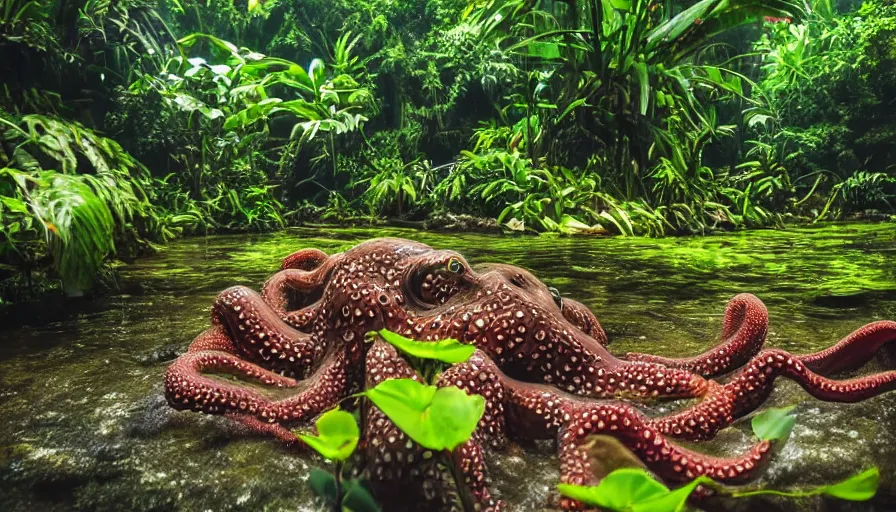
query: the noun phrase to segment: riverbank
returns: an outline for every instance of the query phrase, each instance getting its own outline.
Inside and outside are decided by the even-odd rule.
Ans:
[[[371,230],[374,238],[376,229],[407,229],[444,234],[478,233],[511,237],[526,236],[540,236],[553,237],[560,236],[605,237],[620,236],[603,229],[569,229],[565,232],[543,233],[522,229],[511,229],[497,223],[494,219],[465,215],[446,214],[421,221],[409,221],[394,219],[368,220],[361,222],[344,224],[326,223],[307,223],[287,229],[348,230],[354,229]],[[39,272],[15,274],[0,282],[0,326],[9,318],[16,316],[17,311],[39,305],[48,308],[68,307],[72,302],[66,300],[61,280],[50,276],[49,268]],[[896,216],[866,213],[849,220],[819,223],[795,223],[776,228],[708,231],[700,236],[711,236],[735,232],[748,233],[773,229],[777,230],[822,229],[826,226],[877,224],[896,224]],[[113,259],[100,271],[93,295],[103,295],[116,292],[120,285],[117,270],[129,263]],[[191,235],[187,237],[230,236],[258,236],[260,233],[248,233],[243,230],[209,235]],[[164,250],[165,245],[153,245],[154,250],[130,259],[131,262],[151,255],[158,250]]]

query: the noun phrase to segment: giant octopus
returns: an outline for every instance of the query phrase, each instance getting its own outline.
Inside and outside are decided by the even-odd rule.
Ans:
[[[381,341],[370,342],[365,334],[385,328],[422,342],[452,338],[477,347],[469,361],[450,367],[438,377],[437,386],[453,385],[486,398],[486,409],[471,439],[454,451],[449,463],[455,475],[463,475],[467,499],[476,510],[502,509],[505,505],[489,492],[485,458],[489,452],[507,448],[508,440],[555,440],[558,449],[561,482],[585,485],[597,484],[588,447],[592,435],[612,436],[639,458],[648,469],[670,485],[705,475],[721,483],[740,484],[758,476],[773,451],[765,440],[739,456],[724,458],[695,453],[670,439],[705,440],[764,403],[777,377],[791,378],[818,400],[854,403],[896,388],[896,370],[845,380],[831,380],[827,375],[864,365],[886,343],[896,339],[896,321],[878,321],[859,328],[828,349],[809,355],[794,355],[779,349],[763,349],[768,325],[767,308],[751,294],[736,295],[726,307],[720,343],[702,354],[680,359],[637,353],[615,356],[606,349],[608,339],[596,317],[583,304],[561,296],[521,267],[499,264],[471,267],[460,254],[401,239],[376,239],[331,256],[312,248],[289,255],[259,293],[241,285],[219,294],[212,308],[212,323],[167,370],[164,393],[173,408],[222,415],[297,447],[302,445],[290,428],[304,425],[359,390],[391,378],[421,379],[393,347]],[[388,509],[451,507],[451,483],[446,483],[444,462],[408,438],[378,408],[365,403],[360,444],[365,477]],[[639,400],[696,399],[693,404],[669,415],[651,417],[634,406]],[[564,497],[556,504],[565,509],[584,509],[582,504]],[[257,384],[279,389],[276,394],[261,392]]]

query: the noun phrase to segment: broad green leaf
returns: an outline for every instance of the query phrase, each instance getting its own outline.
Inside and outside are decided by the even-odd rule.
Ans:
[[[608,0],[613,8],[620,11],[627,12],[631,11],[632,4],[631,0]]]
[[[461,363],[467,361],[475,350],[474,346],[461,343],[454,339],[447,339],[434,342],[422,342],[410,339],[396,333],[383,329],[378,332],[379,336],[402,352],[413,357],[436,360],[451,364]]]
[[[752,422],[752,427],[754,432],[759,439],[766,440],[782,440],[787,438],[791,432],[795,422],[795,418],[789,414],[793,410],[795,406],[768,409],[762,412],[753,417]]]
[[[453,386],[438,388],[434,396],[429,410],[431,423],[445,449],[451,450],[467,441],[472,435],[485,409],[485,399],[479,395],[468,395],[465,391]]]
[[[560,58],[560,52],[558,43],[539,41],[534,41],[529,43],[527,49],[530,56],[538,57],[547,60],[557,59]]]
[[[344,461],[355,451],[359,438],[359,428],[354,418],[350,413],[337,409],[332,409],[321,416],[316,422],[317,436],[302,434],[297,435],[308,445],[327,459],[338,461]]]
[[[879,484],[880,474],[877,467],[865,471],[842,482],[823,487],[821,493],[845,500],[854,501],[865,501],[870,499],[876,494]]]
[[[707,477],[701,476],[684,486],[664,494],[660,494],[634,504],[631,508],[632,512],[677,512],[684,509],[688,498],[698,485],[708,483],[712,485],[713,481]]]
[[[0,200],[10,211],[20,213],[27,213],[28,211],[27,204],[24,202],[16,198],[4,196],[0,196]]]
[[[346,491],[342,501],[342,506],[346,509],[352,512],[380,512],[381,508],[367,489],[357,480],[346,480],[345,485]]]
[[[309,484],[315,494],[325,500],[327,503],[332,504],[336,498],[336,483],[334,475],[319,468],[312,468],[309,475]]]
[[[194,33],[186,36],[177,41],[177,43],[181,49],[187,49],[191,48],[198,43],[204,41],[208,42],[208,49],[219,57],[231,57],[239,61],[243,60],[239,56],[239,49],[233,44],[211,35],[202,33]]]
[[[645,471],[641,469],[629,468],[621,468],[607,475],[597,486],[583,486],[567,484],[558,484],[558,490],[565,496],[578,500],[585,504],[619,511],[631,509],[634,504],[651,499],[656,499],[669,493],[669,489],[664,485],[656,480]]]
[[[632,64],[632,66],[636,73],[640,87],[640,111],[641,115],[646,115],[648,110],[650,91],[650,84],[646,62],[637,62]]]
[[[435,388],[409,379],[390,379],[363,393],[404,432],[412,439],[423,447],[434,450],[451,450],[468,439],[472,434],[485,409],[485,399],[478,395],[468,395],[463,391],[454,387]]]

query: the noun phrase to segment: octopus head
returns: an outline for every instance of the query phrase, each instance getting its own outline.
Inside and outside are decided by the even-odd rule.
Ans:
[[[527,270],[513,265],[499,264],[472,266],[460,255],[453,251],[431,251],[417,255],[407,266],[402,280],[408,313],[407,326],[402,326],[402,332],[415,338],[429,340],[450,337],[475,345],[486,352],[500,364],[507,363],[525,373],[556,376],[558,367],[574,366],[609,354],[600,346],[606,343],[606,337],[596,318],[585,306],[573,300],[564,298],[558,290],[548,286]],[[564,377],[574,374],[573,370],[563,372]]]

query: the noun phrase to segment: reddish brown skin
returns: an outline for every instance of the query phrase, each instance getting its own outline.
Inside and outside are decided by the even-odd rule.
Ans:
[[[385,346],[365,344],[365,333],[385,328],[423,342],[451,337],[478,347],[473,360],[445,371],[439,385],[455,385],[486,397],[488,408],[473,439],[460,451],[456,462],[464,470],[474,497],[485,508],[501,507],[486,489],[483,453],[503,447],[507,439],[558,439],[563,482],[592,483],[582,443],[590,434],[613,434],[662,478],[676,483],[703,474],[724,482],[739,482],[754,476],[769,450],[763,443],[741,458],[720,459],[684,452],[666,438],[706,439],[762,404],[778,375],[793,379],[819,400],[855,402],[896,388],[896,372],[890,371],[845,381],[830,380],[821,375],[863,365],[882,346],[896,338],[896,322],[882,321],[863,326],[827,350],[799,357],[777,349],[762,349],[768,326],[767,310],[759,299],[746,293],[733,297],[726,310],[720,344],[702,354],[681,360],[637,353],[618,358],[605,349],[608,340],[596,317],[583,305],[567,298],[557,302],[547,287],[523,268],[500,264],[471,268],[459,254],[400,239],[377,239],[332,256],[307,248],[288,257],[260,294],[241,286],[223,291],[212,308],[212,327],[197,337],[188,350],[167,370],[165,392],[172,407],[224,415],[289,443],[297,443],[288,426],[306,424],[350,394],[382,380],[384,374],[414,378],[412,370]],[[428,475],[426,466],[416,471],[406,458],[424,453],[412,443],[388,440],[403,435],[375,408],[365,418],[369,476],[374,481],[406,480],[425,483],[423,501],[444,494],[443,475]],[[693,406],[667,416],[650,419],[616,398],[642,399],[700,398]],[[275,398],[237,382],[213,378],[212,371],[282,389]],[[729,373],[722,384],[707,378]],[[575,502],[562,501],[563,508],[578,508]]]

